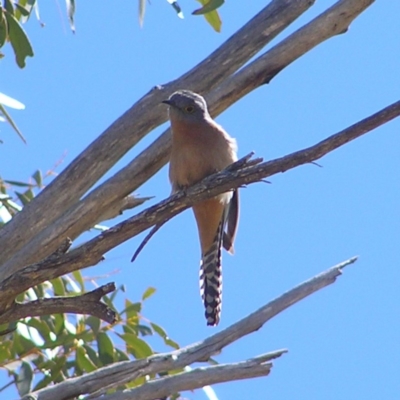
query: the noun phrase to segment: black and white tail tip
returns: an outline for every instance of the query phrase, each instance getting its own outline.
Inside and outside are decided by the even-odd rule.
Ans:
[[[200,290],[205,309],[205,314],[207,325],[214,326],[219,323],[222,303],[222,275],[221,254],[222,236],[223,232],[221,223],[213,243],[209,250],[203,255],[200,268]]]

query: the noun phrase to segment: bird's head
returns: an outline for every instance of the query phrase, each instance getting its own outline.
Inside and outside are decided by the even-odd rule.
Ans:
[[[161,101],[163,103],[169,105],[169,115],[171,120],[176,119],[187,121],[199,121],[203,120],[208,116],[209,116],[205,99],[200,95],[191,91],[187,90],[180,90],[175,92],[170,96],[168,100]]]

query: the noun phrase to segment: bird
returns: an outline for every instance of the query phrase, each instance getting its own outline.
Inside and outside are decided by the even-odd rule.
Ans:
[[[178,90],[162,102],[169,106],[169,117],[172,134],[172,146],[169,165],[169,177],[172,188],[172,194],[184,189],[202,180],[207,176],[222,170],[237,160],[237,142],[217,123],[213,120],[209,113],[206,101],[202,96],[189,90]],[[215,326],[220,322],[222,295],[222,273],[221,254],[223,246],[229,253],[234,254],[233,245],[237,230],[239,215],[239,197],[238,188],[212,198],[195,203],[192,207],[197,225],[201,250],[200,273],[200,293],[204,304],[206,321],[208,326]]]

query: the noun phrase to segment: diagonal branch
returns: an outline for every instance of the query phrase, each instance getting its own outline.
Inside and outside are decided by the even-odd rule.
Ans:
[[[196,76],[197,68],[213,64],[215,68],[212,73],[219,76],[218,63],[214,64],[214,57],[224,62],[227,74],[219,82],[219,86],[206,86],[206,91],[215,89],[206,97],[212,114],[217,115],[251,90],[269,81],[290,63],[323,41],[346,30],[351,22],[355,18],[373,2],[373,0],[341,0],[322,14],[237,73],[232,75],[238,68],[229,68],[237,54],[229,53],[228,59],[219,58],[220,51],[248,32],[247,28],[257,21],[263,35],[269,36],[276,33],[274,26],[279,30],[293,18],[311,5],[312,1],[305,2],[301,0],[293,1],[275,1],[271,2],[264,10],[208,58],[183,78],[172,83],[181,88],[189,88],[203,93],[205,90],[188,76],[192,73]],[[167,131],[150,146],[118,173],[94,190],[84,199],[75,205],[58,220],[50,224],[39,234],[30,236],[31,241],[9,260],[16,268],[35,262],[53,252],[63,238],[68,237],[74,238],[91,227],[111,204],[136,189],[153,175],[168,161],[170,145],[170,135]],[[253,43],[248,41],[252,36],[246,35],[241,38],[252,49]],[[97,159],[93,159],[92,168],[96,168]],[[152,104],[153,108],[160,112],[158,105]],[[136,115],[139,121],[144,117]],[[28,230],[32,233],[36,226]],[[132,124],[131,119],[126,125]],[[146,114],[153,115],[146,110]],[[3,276],[0,272],[0,281]]]
[[[242,362],[198,368],[171,376],[161,378],[151,381],[136,388],[126,390],[109,395],[98,397],[90,397],[91,399],[114,400],[149,400],[165,398],[175,393],[187,390],[194,390],[209,385],[231,381],[260,377],[269,375],[273,364],[267,361],[271,359],[271,354],[265,354]],[[287,350],[282,350],[273,353],[274,358],[281,356]]]
[[[101,214],[96,223],[90,226],[91,227],[103,221],[109,220],[114,218],[123,214],[124,211],[132,209],[141,205],[145,202],[153,198],[153,196],[149,197],[136,197],[132,195],[129,195],[121,199],[118,199],[115,203],[102,214]],[[70,238],[74,239],[77,237],[72,237]]]
[[[0,315],[0,324],[4,324],[14,322],[27,317],[67,313],[92,315],[110,323],[116,322],[116,312],[100,301],[103,296],[115,290],[115,283],[108,283],[92,291],[79,296],[46,298],[36,300],[25,303],[20,303],[14,302],[12,306],[5,312]]]
[[[180,78],[162,86],[156,86],[120,117],[108,128],[85,150],[47,187],[0,231],[0,248],[3,260],[7,260],[15,253],[74,205],[114,164],[147,134],[166,120],[167,116],[165,109],[161,102],[177,89],[190,88],[200,93],[208,92],[237,70],[311,6],[314,1],[306,0],[272,0],[262,11],[246,24],[208,57]],[[118,193],[114,192],[116,188],[111,189],[103,200],[96,201],[97,205],[101,206],[89,225],[79,232],[80,233],[90,228],[114,201],[129,194],[132,190],[118,186]],[[51,239],[55,246],[46,253],[42,253],[41,246],[36,246],[36,254],[23,251],[26,255],[19,267],[39,260],[54,251],[58,244]],[[75,237],[76,235],[69,233],[60,237]],[[80,216],[82,226],[85,214],[83,212]],[[19,241],[13,240],[18,236]]]
[[[213,197],[219,194],[244,185],[257,182],[262,179],[314,161],[343,145],[367,133],[381,125],[400,115],[400,100],[380,111],[349,127],[338,133],[331,136],[315,145],[280,158],[234,171],[231,166],[226,170],[208,177],[199,183],[187,189],[186,193],[180,192],[166,199],[108,230],[86,243],[55,260],[52,264],[48,263],[44,266],[40,263],[29,266],[16,273],[12,265],[4,271],[9,277],[0,286],[0,300],[1,293],[5,293],[18,282],[21,287],[23,282],[32,286],[39,283],[95,264],[102,259],[103,254],[154,225],[169,219],[188,208],[198,201]]]
[[[146,359],[116,363],[87,374],[61,382],[56,386],[44,388],[29,395],[36,396],[36,400],[65,400],[78,397],[80,395],[101,392],[103,388],[113,388],[143,376],[163,373],[185,367],[199,361],[206,361],[227,346],[245,336],[260,329],[264,324],[284,310],[315,292],[335,282],[342,273],[343,268],[355,262],[358,258],[354,257],[331,268],[299,285],[266,304],[256,311],[232,325],[200,342],[172,352],[154,355]],[[264,360],[271,359],[281,355],[284,351],[277,351],[268,355]],[[151,381],[142,386],[141,392],[149,396],[150,389],[145,389],[146,385],[150,385]],[[169,394],[183,389],[177,385]],[[155,397],[143,397],[143,399],[154,399]],[[21,400],[29,400],[27,395]]]

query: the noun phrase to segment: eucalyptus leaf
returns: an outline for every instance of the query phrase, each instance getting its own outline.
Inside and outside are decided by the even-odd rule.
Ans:
[[[32,47],[27,36],[25,32],[19,23],[14,16],[7,12],[5,15],[7,20],[8,28],[8,37],[10,41],[14,51],[16,58],[17,65],[21,68],[25,68],[25,60],[27,56],[33,56],[34,55]]]
[[[21,397],[26,395],[27,394],[31,391],[31,389],[33,378],[33,372],[32,367],[30,363],[24,361],[21,365],[16,381],[16,385],[18,390],[18,392]]]

